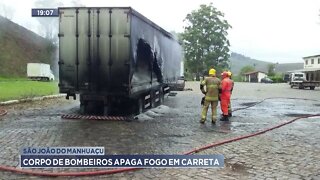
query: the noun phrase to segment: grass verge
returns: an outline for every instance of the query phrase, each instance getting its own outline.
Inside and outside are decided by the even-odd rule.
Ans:
[[[47,95],[56,94],[58,93],[58,83],[56,82],[47,82],[31,81],[23,79],[10,79],[0,78],[0,102],[9,100],[18,99],[30,98],[34,97]]]

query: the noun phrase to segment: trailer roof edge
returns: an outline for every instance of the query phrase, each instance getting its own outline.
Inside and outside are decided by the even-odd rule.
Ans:
[[[179,43],[178,39],[175,38],[173,34],[172,34],[155,23],[148,18],[143,15],[131,7],[127,6],[128,7],[58,7],[58,9],[92,9],[90,8],[95,9],[101,8],[112,9],[126,9],[130,10],[130,13],[135,16],[137,17],[146,23],[152,26],[164,34],[168,37],[178,42]]]

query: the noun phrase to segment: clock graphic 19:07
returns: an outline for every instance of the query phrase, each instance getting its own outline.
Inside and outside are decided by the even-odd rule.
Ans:
[[[59,16],[58,9],[32,9],[32,17],[54,17]]]

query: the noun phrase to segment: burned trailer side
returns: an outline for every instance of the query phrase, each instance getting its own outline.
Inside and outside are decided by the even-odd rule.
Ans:
[[[59,88],[61,93],[67,93],[67,99],[71,96],[76,97],[76,94],[80,94],[80,108],[83,113],[102,114],[119,114],[135,112],[140,112],[145,108],[151,107],[161,103],[164,95],[168,90],[168,83],[176,81],[180,73],[180,63],[182,59],[182,49],[178,42],[167,32],[131,8],[107,7],[81,7],[79,8],[59,8]]]

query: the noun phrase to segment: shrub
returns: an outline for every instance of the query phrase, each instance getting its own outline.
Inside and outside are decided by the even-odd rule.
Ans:
[[[283,83],[284,81],[282,77],[278,76],[273,76],[269,78],[274,81],[272,82],[274,83]]]

